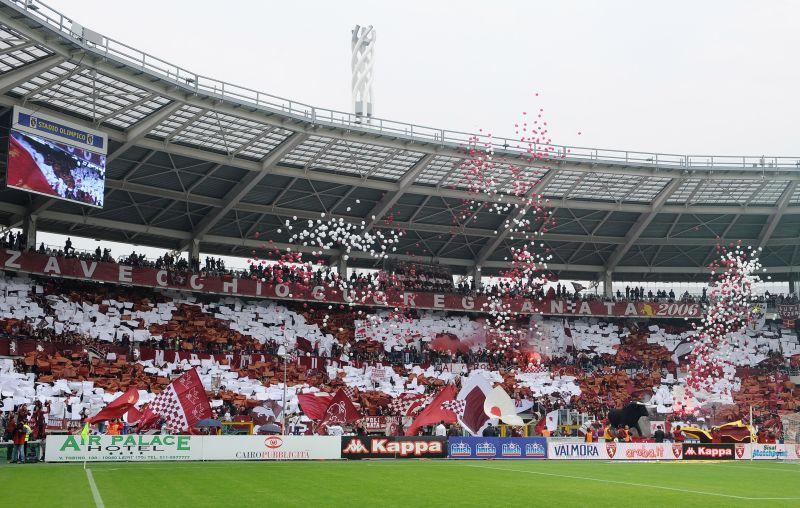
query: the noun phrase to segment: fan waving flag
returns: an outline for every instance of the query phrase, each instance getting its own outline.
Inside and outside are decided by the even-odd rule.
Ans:
[[[133,387],[114,400],[87,421],[90,423],[95,423],[120,418],[135,405],[139,398],[138,388]]]
[[[457,416],[452,410],[445,407],[446,403],[454,400],[457,392],[455,386],[451,384],[442,389],[430,403],[427,407],[421,411],[407,430],[405,434],[409,436],[414,435],[422,427],[426,425],[438,424],[440,422],[453,423],[457,421]],[[451,407],[448,403],[447,407]]]
[[[393,399],[389,404],[390,411],[401,416],[412,416],[428,405],[434,396],[427,396],[423,394],[404,393]]]
[[[195,368],[188,371],[175,380],[160,394],[152,401],[142,414],[139,425],[140,430],[154,427],[162,418],[169,432],[185,432],[192,428],[201,420],[212,416],[211,408],[203,386]]]
[[[320,426],[325,427],[329,425],[338,425],[355,421],[363,417],[349,398],[342,389],[339,389],[331,400],[323,415]]]

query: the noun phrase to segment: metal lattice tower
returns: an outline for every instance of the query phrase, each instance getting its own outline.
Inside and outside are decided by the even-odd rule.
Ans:
[[[352,32],[351,47],[351,69],[352,73],[351,86],[353,109],[359,120],[365,116],[368,124],[373,115],[373,80],[374,52],[376,37],[376,32],[372,26],[363,27],[356,25]]]

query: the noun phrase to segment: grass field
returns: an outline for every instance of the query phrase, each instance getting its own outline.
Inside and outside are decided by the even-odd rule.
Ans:
[[[595,461],[430,461],[139,463],[89,463],[89,474],[78,464],[0,465],[0,481],[6,506],[21,505],[83,507],[244,506],[498,506],[514,504],[556,504],[562,506],[703,506],[800,506],[800,464],[778,462],[738,462],[692,463],[680,462],[630,463]],[[98,497],[93,496],[89,477],[94,479]]]

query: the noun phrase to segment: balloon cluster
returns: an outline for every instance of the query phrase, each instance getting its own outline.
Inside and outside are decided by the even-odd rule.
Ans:
[[[711,263],[710,267],[712,275],[708,293],[709,303],[704,316],[699,324],[695,324],[694,347],[689,358],[690,371],[687,380],[687,392],[701,402],[712,394],[729,395],[737,383],[735,378],[736,368],[732,361],[734,346],[729,339],[729,335],[747,326],[752,317],[750,310],[754,285],[760,281],[758,273],[763,270],[758,258],[760,250],[744,245],[740,242],[716,246],[719,258]]]

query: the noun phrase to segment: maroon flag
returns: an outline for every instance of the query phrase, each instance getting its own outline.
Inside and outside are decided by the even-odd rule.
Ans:
[[[406,432],[406,435],[415,435],[419,428],[426,425],[437,424],[443,421],[449,423],[457,422],[457,415],[450,409],[450,405],[445,403],[455,400],[457,392],[454,385],[448,385],[440,391],[427,407],[420,412]]]
[[[301,351],[312,353],[313,349],[311,342],[308,339],[301,337],[296,337],[296,348]]]
[[[342,389],[339,389],[331,400],[330,403],[326,409],[319,426],[326,427],[329,425],[342,424],[355,421],[363,417],[352,402],[347,396]]]
[[[196,369],[192,369],[173,381],[166,389],[153,400],[143,412],[139,421],[139,430],[154,427],[162,418],[165,422],[166,428],[171,432],[185,432],[192,428],[201,420],[212,416],[211,408],[203,386]]]
[[[138,388],[133,387],[111,402],[95,415],[87,421],[92,424],[99,422],[120,418],[135,405],[139,398]]]
[[[330,404],[332,399],[329,393],[316,393],[298,394],[298,401],[301,408],[307,417],[313,420],[319,420],[323,418],[326,410]]]

